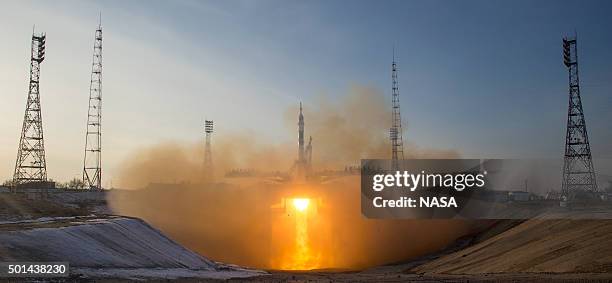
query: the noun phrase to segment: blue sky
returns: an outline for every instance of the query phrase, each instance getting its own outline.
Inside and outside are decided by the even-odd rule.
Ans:
[[[105,154],[109,175],[129,151],[165,140],[198,141],[203,116],[215,118],[217,127],[235,131],[254,131],[258,125],[265,125],[258,133],[265,140],[284,142],[294,138],[282,120],[283,110],[301,100],[306,103],[320,93],[341,97],[354,84],[373,87],[389,95],[391,53],[394,45],[399,63],[402,112],[406,124],[405,140],[428,147],[457,149],[468,157],[558,157],[563,149],[567,101],[567,73],[561,61],[561,36],[578,32],[580,71],[583,102],[594,155],[612,158],[612,131],[608,123],[612,120],[612,17],[612,2],[606,1],[247,1],[118,1],[4,2],[0,14],[0,60],[1,130],[4,134],[0,140],[0,180],[12,174],[25,101],[28,67],[28,42],[33,24],[48,35],[47,60],[43,63],[41,88],[47,149],[51,175],[61,180],[80,175],[82,145],[94,28],[101,10],[104,30],[104,104],[105,146],[115,149]]]

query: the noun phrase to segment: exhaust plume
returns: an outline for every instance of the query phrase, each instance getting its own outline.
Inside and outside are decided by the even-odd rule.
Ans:
[[[293,143],[275,144],[253,141],[252,135],[217,135],[214,147],[216,183],[203,184],[203,147],[201,143],[164,143],[135,153],[127,158],[120,170],[119,183],[122,188],[147,188],[133,191],[119,190],[111,191],[109,202],[114,212],[143,218],[185,246],[215,260],[266,269],[313,269],[320,268],[359,269],[376,265],[406,260],[444,247],[471,229],[471,224],[463,221],[372,220],[363,218],[360,209],[360,185],[358,176],[333,177],[324,182],[300,184],[280,181],[273,178],[224,178],[223,173],[234,168],[248,168],[266,172],[275,171],[287,172],[295,160],[297,151]],[[347,165],[357,165],[362,158],[389,158],[388,130],[391,116],[388,104],[383,94],[369,87],[355,86],[339,100],[335,101],[323,96],[304,107],[304,112],[307,136],[312,135],[315,147],[313,158],[314,170],[341,170]],[[454,150],[429,150],[406,144],[404,151],[411,158],[453,158],[459,156]],[[297,106],[284,112],[289,130],[296,131]],[[303,205],[297,210],[290,205],[296,199]]]

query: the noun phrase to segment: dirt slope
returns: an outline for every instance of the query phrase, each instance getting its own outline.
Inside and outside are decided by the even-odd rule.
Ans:
[[[88,211],[85,210],[78,207],[70,207],[47,200],[35,199],[28,199],[23,195],[8,193],[0,193],[0,221],[13,221],[27,219],[34,219],[42,217],[72,216],[83,215],[89,215]]]
[[[509,230],[469,247],[412,269],[411,272],[437,274],[472,274],[495,273],[532,273],[546,272],[559,273],[612,272],[612,220],[529,220]]]

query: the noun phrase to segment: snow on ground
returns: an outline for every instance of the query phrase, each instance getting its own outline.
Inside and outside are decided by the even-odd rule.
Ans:
[[[225,266],[207,259],[187,249],[168,238],[160,232],[139,219],[122,217],[115,217],[91,219],[85,218],[63,218],[42,218],[44,224],[43,228],[32,228],[32,221],[22,222],[25,229],[15,229],[15,223],[11,223],[11,229],[3,229],[0,224],[0,261],[66,261],[70,263],[71,273],[79,273],[89,277],[138,278],[169,278],[192,277],[219,278],[245,277],[263,274],[261,272]]]
[[[220,271],[198,270],[183,268],[139,268],[133,269],[111,268],[100,269],[90,268],[76,268],[71,270],[71,273],[77,273],[88,278],[120,278],[132,280],[157,279],[168,279],[191,278],[225,279],[236,278],[244,278],[263,275],[266,273],[247,270],[234,270]]]
[[[76,219],[76,217],[72,216],[67,216],[65,217],[42,217],[35,219],[16,220],[14,221],[0,221],[0,224],[15,224],[34,223],[48,223],[60,220],[65,220]]]

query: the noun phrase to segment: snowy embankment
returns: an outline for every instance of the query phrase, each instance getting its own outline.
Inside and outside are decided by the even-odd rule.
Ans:
[[[65,261],[70,263],[70,273],[74,276],[124,278],[218,278],[246,277],[262,275],[262,272],[227,266],[211,261],[187,249],[168,238],[160,232],[139,219],[123,217],[91,218],[64,218],[46,219],[35,222],[30,221],[5,223],[0,226],[0,261]]]

